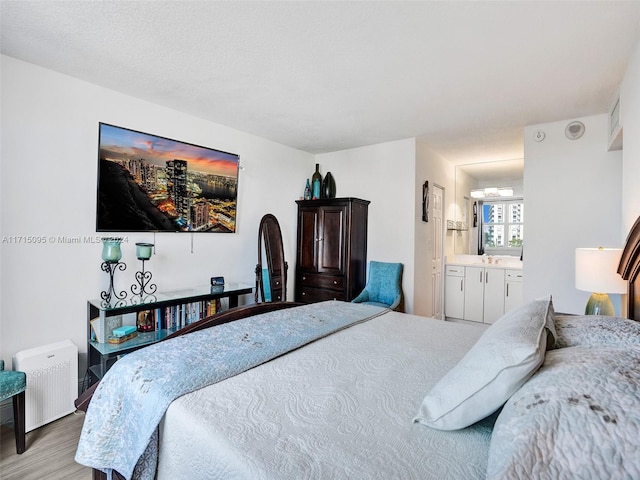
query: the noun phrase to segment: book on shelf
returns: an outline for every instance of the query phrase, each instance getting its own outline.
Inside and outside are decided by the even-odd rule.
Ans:
[[[112,317],[106,317],[101,320],[99,316],[90,320],[91,330],[91,339],[101,343],[109,342],[111,336],[118,336],[113,334],[113,330],[124,325],[135,324],[138,332],[150,332],[164,330],[177,330],[221,311],[221,304],[220,299],[213,299],[140,311],[136,313],[128,314],[125,322],[120,314]]]

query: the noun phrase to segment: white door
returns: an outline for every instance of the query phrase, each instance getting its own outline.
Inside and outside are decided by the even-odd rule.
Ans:
[[[433,185],[431,196],[431,208],[429,213],[432,219],[432,246],[433,244],[431,266],[432,274],[432,317],[440,319],[444,319],[443,304],[443,278],[442,274],[443,256],[443,236],[444,232],[443,228],[444,206],[443,199],[444,193],[444,189],[437,185]]]

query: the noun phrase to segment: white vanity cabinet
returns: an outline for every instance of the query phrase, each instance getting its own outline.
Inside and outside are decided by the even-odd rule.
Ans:
[[[445,271],[445,314],[448,316],[461,319],[464,318],[464,311],[465,293],[464,288],[465,266],[447,265]]]
[[[511,270],[507,269],[505,272],[505,296],[504,309],[505,313],[522,304],[523,298],[523,274],[521,270]]]
[[[474,321],[486,323],[493,323],[504,314],[505,290],[505,270],[500,268],[492,268],[465,266],[465,284],[464,319]]]
[[[521,269],[513,268],[503,268],[495,266],[469,265],[448,265],[446,266],[445,285],[445,316],[448,317],[486,323],[493,323],[508,311],[522,304],[522,290],[523,274]]]

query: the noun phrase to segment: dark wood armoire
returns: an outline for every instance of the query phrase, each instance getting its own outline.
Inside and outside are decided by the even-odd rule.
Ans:
[[[367,222],[369,201],[355,198],[337,198],[333,199],[307,200],[297,200],[298,209],[297,246],[295,300],[299,302],[311,303],[332,299],[350,301],[364,288],[366,282],[367,240]]]

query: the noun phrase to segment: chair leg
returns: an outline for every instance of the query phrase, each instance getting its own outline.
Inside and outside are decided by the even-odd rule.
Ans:
[[[15,429],[16,444],[17,454],[22,454],[25,450],[25,391],[13,396],[14,431]]]

